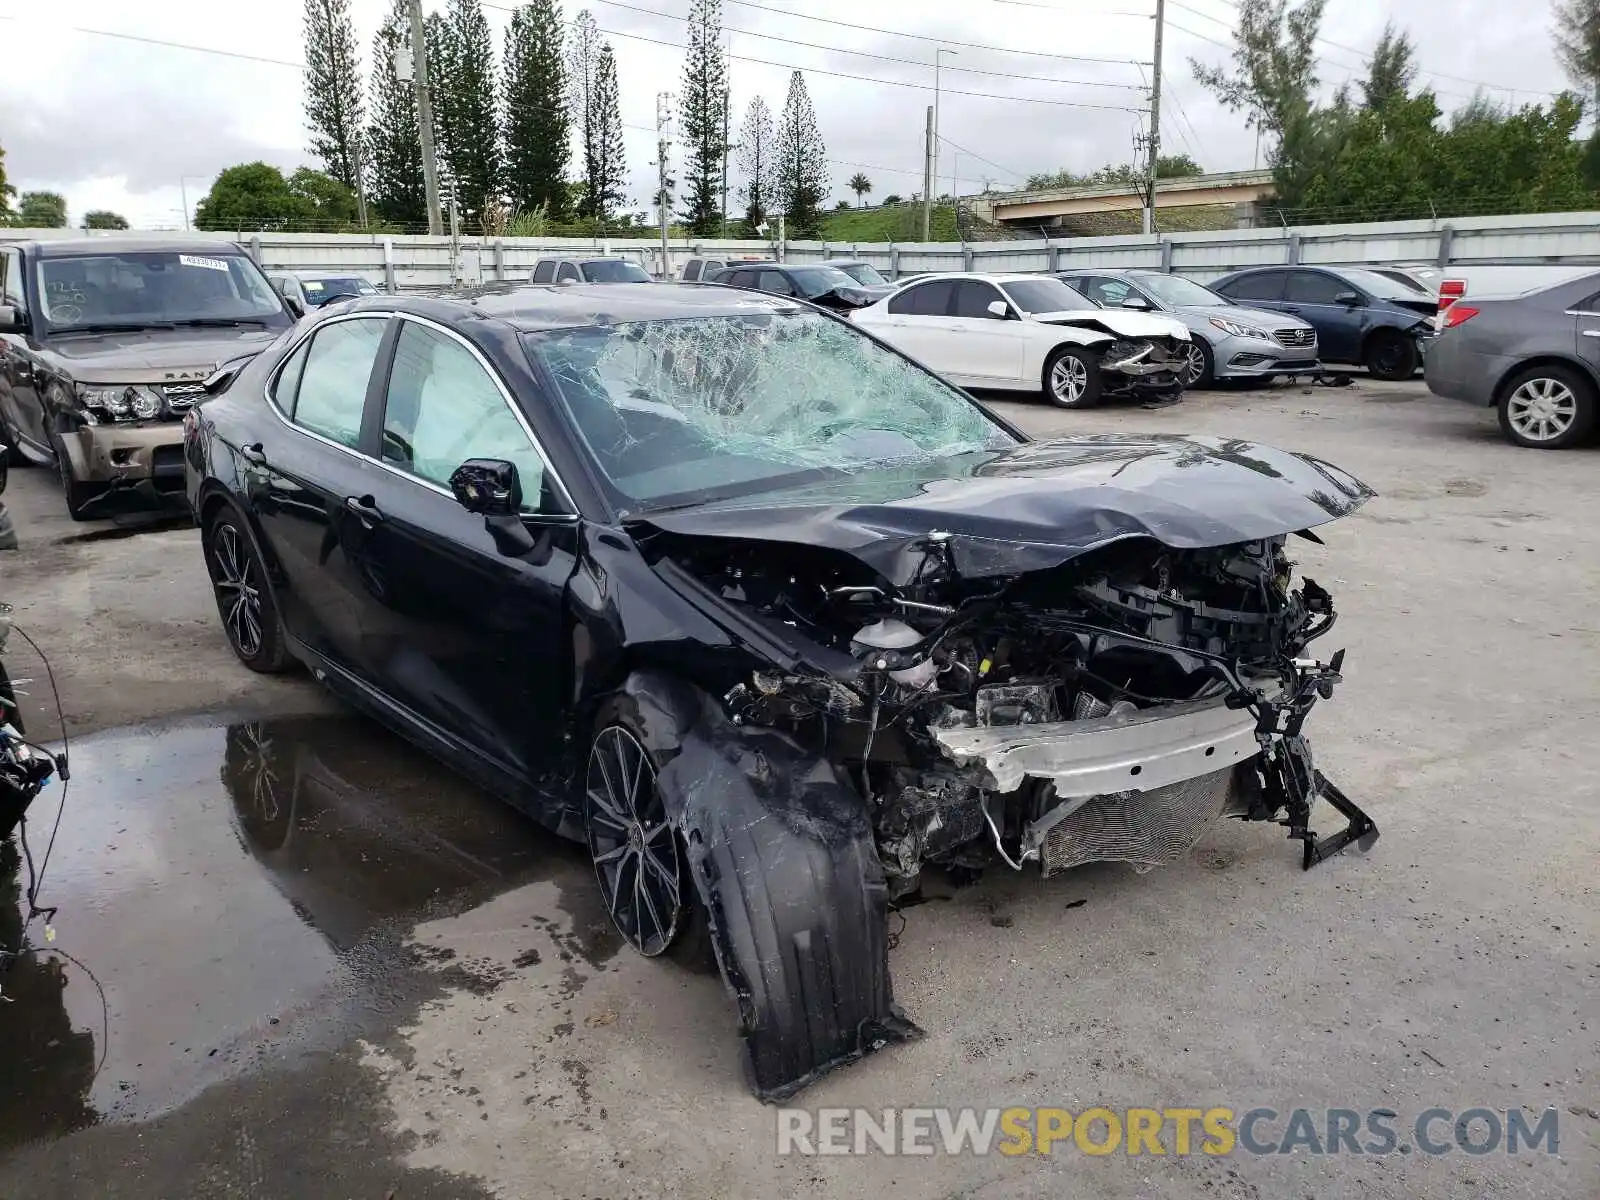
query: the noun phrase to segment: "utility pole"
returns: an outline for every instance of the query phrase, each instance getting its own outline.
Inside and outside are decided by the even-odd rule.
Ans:
[[[669,129],[671,97],[669,92],[660,92],[657,98],[658,168],[658,204],[661,246],[661,277],[663,282],[670,281],[668,152],[670,145]]]
[[[922,240],[926,242],[930,240],[931,228],[931,206],[934,181],[935,107],[929,105],[926,110],[925,157],[923,196]]]
[[[1143,232],[1147,235],[1154,233],[1154,224],[1157,178],[1157,167],[1160,149],[1160,138],[1159,133],[1165,0],[1156,0],[1151,101],[1147,175],[1147,197],[1143,215]]]
[[[958,57],[958,51],[937,47],[935,53],[935,99],[933,108],[932,133],[932,165],[928,176],[935,185],[938,177],[940,89],[940,72],[941,56],[947,53]],[[930,236],[931,214],[933,201],[931,185],[925,199],[924,240],[928,240]]]
[[[429,86],[424,22],[421,0],[408,0],[413,78],[418,115],[422,164],[428,214],[429,235],[436,236],[442,235],[443,225],[434,136],[432,103]]]
[[[368,215],[364,176],[364,163],[362,158],[361,131],[357,130],[352,146],[353,162],[356,186],[355,190],[358,208],[358,221],[363,230],[368,229]]]

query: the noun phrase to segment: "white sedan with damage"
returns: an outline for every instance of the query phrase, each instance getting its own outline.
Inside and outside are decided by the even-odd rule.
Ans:
[[[1166,397],[1180,395],[1190,333],[1181,322],[1162,316],[1100,308],[1054,276],[943,274],[924,277],[878,302],[852,314],[856,324],[950,380],[964,387],[1039,391],[1060,407],[1087,408],[1111,396]]]

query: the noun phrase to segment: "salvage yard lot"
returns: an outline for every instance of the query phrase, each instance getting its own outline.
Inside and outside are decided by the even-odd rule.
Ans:
[[[1380,498],[1294,551],[1343,614],[1319,652],[1348,647],[1345,683],[1308,726],[1322,767],[1376,819],[1384,835],[1369,855],[1346,854],[1305,874],[1281,831],[1251,824],[1215,828],[1185,862],[1141,876],[1106,864],[1052,878],[992,873],[972,889],[930,884],[930,900],[893,919],[896,996],[929,1035],[831,1075],[794,1102],[807,1108],[935,1105],[1394,1109],[1402,1129],[1425,1108],[1559,1109],[1559,1155],[1087,1158],[1064,1144],[1049,1158],[777,1158],[774,1111],[753,1101],[740,1078],[733,1012],[718,980],[617,950],[584,859],[338,708],[305,678],[261,679],[236,665],[219,630],[194,531],[178,523],[136,532],[69,522],[43,472],[15,470],[10,493],[24,549],[0,560],[0,594],[54,663],[73,733],[84,737],[50,885],[61,941],[106,984],[110,1014],[105,1069],[90,1083],[102,1021],[94,986],[71,971],[54,1045],[30,1041],[21,1074],[0,1090],[0,1196],[759,1196],[1020,1197],[1565,1196],[1600,1193],[1600,770],[1600,503],[1600,450],[1521,452],[1501,442],[1493,417],[1401,384],[1206,392],[1167,412],[1120,407],[1075,414],[1008,399],[992,405],[1032,433],[1183,430],[1257,440],[1326,457],[1376,487]],[[263,727],[317,766],[287,839],[244,780],[221,787],[229,722],[302,716]]]

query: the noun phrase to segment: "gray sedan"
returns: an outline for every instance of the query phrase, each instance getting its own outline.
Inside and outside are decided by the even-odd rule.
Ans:
[[[1311,374],[1320,370],[1318,341],[1315,329],[1305,321],[1280,313],[1243,307],[1186,278],[1154,270],[1127,269],[1123,270],[1073,270],[1058,273],[1058,277],[1087,297],[1108,308],[1130,308],[1167,313],[1184,323],[1190,331],[1184,386],[1197,388],[1217,379],[1244,378],[1266,379],[1279,374]]]
[[[1564,448],[1587,440],[1595,430],[1600,409],[1600,273],[1529,293],[1505,298],[1465,298],[1454,303],[1437,318],[1442,331],[1427,352],[1424,364],[1426,384],[1437,395],[1498,409],[1502,431],[1508,440],[1520,446],[1544,449]]]

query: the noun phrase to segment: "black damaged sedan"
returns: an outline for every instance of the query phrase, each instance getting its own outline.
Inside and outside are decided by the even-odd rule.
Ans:
[[[786,1097],[824,1071],[920,1031],[891,997],[886,914],[934,869],[969,879],[984,869],[1055,872],[1098,859],[1159,866],[1184,854],[1224,814],[1285,825],[1309,866],[1377,829],[1312,763],[1301,724],[1339,680],[1342,652],[1320,660],[1307,647],[1336,620],[1331,595],[1292,573],[1289,539],[1348,513],[1373,493],[1326,462],[1242,441],[1107,434],[1034,443],[951,386],[840,318],[782,298],[673,284],[497,288],[447,298],[363,297],[302,322],[214,392],[186,421],[187,486],[224,627],[241,662],[260,672],[302,663],[330,689],[591,852],[599,888],[617,929],[643,954],[713,952],[737,1003],[752,1086],[764,1100]],[[1344,818],[1326,838],[1309,827],[1319,800]]]

